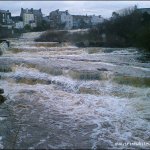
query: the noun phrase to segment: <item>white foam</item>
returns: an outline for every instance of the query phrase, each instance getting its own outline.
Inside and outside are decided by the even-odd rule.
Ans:
[[[4,117],[0,117],[0,121],[2,121],[6,119]]]

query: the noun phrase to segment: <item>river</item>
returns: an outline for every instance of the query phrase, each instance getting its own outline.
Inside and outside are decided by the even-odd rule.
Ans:
[[[0,87],[4,89],[7,99],[4,103],[0,105],[0,149],[32,149],[41,148],[54,149],[65,148],[78,149],[121,148],[150,148],[150,61],[144,57],[136,48],[91,48],[79,48],[66,43],[34,42],[34,39],[42,33],[25,33],[18,39],[9,39],[11,46],[0,58]]]

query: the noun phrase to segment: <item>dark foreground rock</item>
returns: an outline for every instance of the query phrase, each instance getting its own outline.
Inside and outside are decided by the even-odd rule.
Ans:
[[[1,50],[0,51],[0,55],[2,55],[3,54]]]
[[[4,93],[4,89],[0,88],[0,94],[3,94]]]
[[[0,95],[0,104],[2,104],[6,99],[3,95]]]
[[[1,94],[2,94],[4,93],[4,89],[0,88],[0,105],[1,104],[6,100],[6,97],[2,95]]]

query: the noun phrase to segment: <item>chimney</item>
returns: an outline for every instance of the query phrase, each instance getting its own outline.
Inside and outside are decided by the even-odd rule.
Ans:
[[[56,12],[59,13],[59,9],[57,9]]]
[[[65,14],[68,14],[68,10],[64,11],[67,13]]]

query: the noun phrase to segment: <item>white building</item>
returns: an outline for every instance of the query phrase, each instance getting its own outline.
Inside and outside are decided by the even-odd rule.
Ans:
[[[33,28],[37,27],[37,23],[36,25],[35,21],[31,22],[30,23],[31,28]]]
[[[23,21],[24,25],[25,27],[25,25],[29,25],[33,28],[39,26],[42,22],[42,14],[41,9],[37,10],[33,9],[34,8],[29,9],[25,9],[21,8],[21,14],[20,15]]]
[[[68,10],[64,11],[59,11],[59,8],[58,10],[52,11],[50,14],[49,19],[50,17],[51,26],[57,28],[62,28],[63,25],[63,28],[68,30],[71,29],[72,29],[73,25],[73,19],[72,14],[71,16],[68,12]]]
[[[29,23],[34,21],[34,15],[30,13],[24,13],[23,15],[23,19],[24,27],[25,25],[29,25],[31,24]]]
[[[23,21],[20,21],[15,23],[15,28],[18,29],[23,29],[24,27]]]
[[[104,20],[101,16],[97,16],[93,15],[91,17],[91,21],[92,25],[96,25],[103,22]]]
[[[73,25],[73,19],[72,15],[69,14],[67,10],[63,12],[61,12],[60,16],[61,14],[61,22],[64,23],[65,23],[65,29],[72,29]]]

